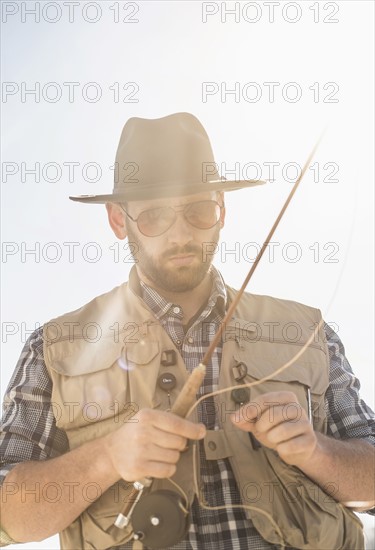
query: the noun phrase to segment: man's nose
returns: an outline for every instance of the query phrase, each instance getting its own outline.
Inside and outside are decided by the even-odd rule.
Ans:
[[[193,237],[192,232],[193,228],[187,221],[184,216],[183,212],[176,212],[176,220],[170,228],[168,232],[169,233],[168,238],[171,243],[177,244],[181,246],[186,244],[191,241]]]

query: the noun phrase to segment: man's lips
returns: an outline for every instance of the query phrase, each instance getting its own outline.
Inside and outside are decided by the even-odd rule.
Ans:
[[[193,254],[186,254],[184,255],[178,255],[170,256],[169,259],[174,265],[180,266],[185,265],[189,265],[192,263],[196,256]]]

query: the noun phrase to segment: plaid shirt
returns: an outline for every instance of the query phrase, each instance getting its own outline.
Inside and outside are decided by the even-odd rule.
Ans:
[[[0,439],[0,484],[4,481],[5,476],[17,463],[29,460],[43,460],[59,456],[70,449],[65,432],[56,427],[51,402],[51,382],[43,358],[42,327],[34,332],[26,343],[6,393],[4,404],[4,414]],[[173,546],[173,550],[201,549],[214,550],[268,550],[278,548],[264,541],[246,517],[244,510],[231,508],[231,504],[240,504],[240,497],[229,460],[206,461],[202,451],[200,467],[205,499],[209,506],[226,506],[223,510],[218,511],[201,509],[195,499],[191,512],[191,526],[185,540]],[[328,417],[328,434],[338,439],[361,438],[375,445],[375,415],[359,396],[359,385],[345,356],[343,346],[339,338],[329,326],[325,325],[330,357],[330,385],[326,394],[326,409]],[[192,370],[201,360],[210,342],[207,336],[203,339],[202,323],[212,323],[216,330],[224,317],[227,297],[225,285],[219,272],[212,266],[212,291],[208,301],[186,327],[182,324],[183,313],[178,304],[169,303],[153,289],[141,283],[142,298],[155,315],[180,351],[188,371]],[[207,374],[200,390],[201,395],[217,390],[222,348],[218,345],[207,368]],[[216,425],[213,402],[208,399],[203,401],[198,412],[200,419],[210,430]],[[127,543],[116,550],[132,549],[132,543]]]

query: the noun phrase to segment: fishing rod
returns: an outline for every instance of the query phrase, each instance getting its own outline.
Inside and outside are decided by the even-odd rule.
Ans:
[[[145,546],[154,549],[172,546],[184,538],[189,526],[189,517],[188,502],[184,502],[182,495],[174,491],[161,489],[151,492],[150,489],[154,480],[150,478],[144,478],[133,483],[133,488],[128,497],[128,501],[116,519],[114,525],[121,530],[131,524],[133,531],[133,539],[141,541]],[[192,372],[182,389],[170,411],[184,419],[196,400],[196,395],[203,381],[206,371],[206,367],[210,360],[214,351],[220,340],[227,323],[231,318],[268,245],[308,168],[320,142],[320,138],[309,155],[295,183],[270,230],[253,264],[236,296],[230,305],[201,362]]]

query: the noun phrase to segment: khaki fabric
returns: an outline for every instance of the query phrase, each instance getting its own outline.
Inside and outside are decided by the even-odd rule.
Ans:
[[[97,298],[82,308],[53,320],[44,326],[44,357],[53,382],[52,400],[56,409],[56,425],[66,431],[71,449],[116,430],[125,422],[131,422],[133,414],[145,407],[167,410],[169,406],[167,394],[157,386],[157,380],[161,373],[173,372],[178,383],[171,393],[172,405],[187,378],[187,372],[180,354],[165,331],[134,290],[137,283],[131,272],[130,281]],[[206,459],[211,460],[228,457],[232,465],[244,505],[257,507],[273,518],[282,534],[282,539],[271,521],[262,513],[253,509],[246,510],[256,528],[267,541],[303,549],[364,549],[361,525],[356,516],[328,497],[321,489],[298,470],[285,464],[273,451],[253,446],[248,433],[239,430],[229,419],[229,414],[238,408],[228,391],[214,398],[221,429],[215,433],[208,431],[205,442]],[[223,349],[219,387],[224,388],[257,380],[273,372],[297,353],[311,335],[321,318],[319,311],[297,303],[268,297],[244,294],[234,316],[223,332]],[[273,379],[250,389],[250,401],[261,393],[286,389],[295,393],[300,404],[312,414],[314,428],[325,434],[326,422],[324,396],[329,383],[329,358],[322,328],[316,339],[293,365]],[[115,539],[111,527],[131,489],[131,484],[120,481],[86,509],[60,536],[63,549],[104,549],[121,544],[132,537],[131,527],[118,531]],[[191,504],[194,495],[191,449],[182,455],[174,479],[185,491]],[[177,364],[168,368],[161,365],[162,353],[165,349],[176,351]],[[240,362],[247,373],[239,382],[235,380]],[[153,488],[173,488],[167,479],[154,484]],[[228,298],[232,300],[236,292],[228,287]],[[259,493],[254,497],[253,488]]]

